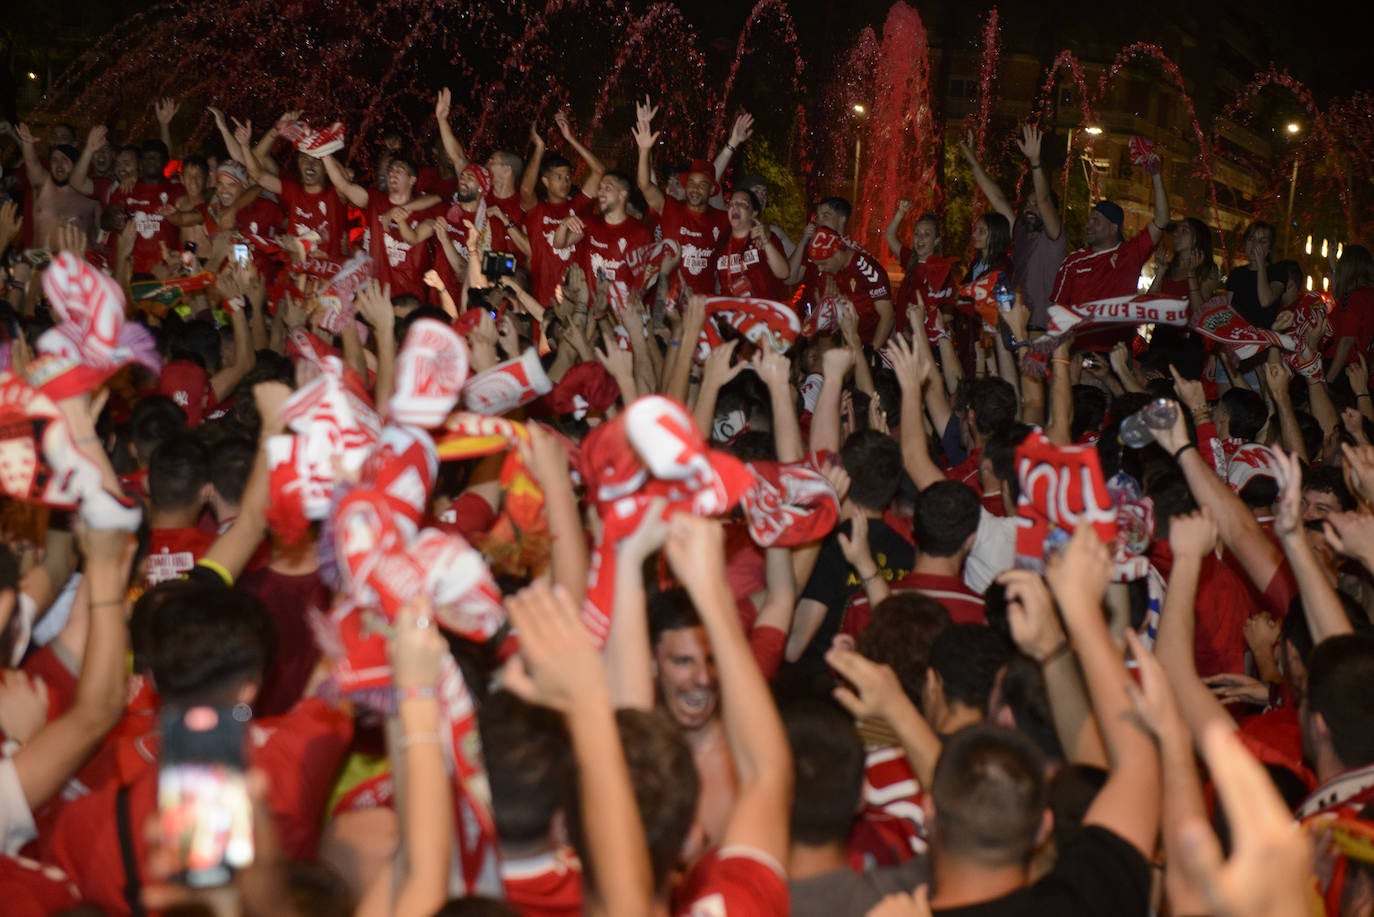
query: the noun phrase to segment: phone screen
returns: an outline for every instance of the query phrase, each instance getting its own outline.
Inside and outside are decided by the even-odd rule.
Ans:
[[[249,254],[248,245],[244,243],[235,243],[233,246],[233,258],[238,264],[245,265],[249,260]]]
[[[234,871],[252,864],[254,853],[251,804],[247,790],[244,760],[244,728],[250,714],[246,707],[198,707],[166,708],[162,711],[162,751],[158,787],[159,828],[164,848],[176,854],[178,866],[175,878],[191,887],[210,887],[228,884]]]

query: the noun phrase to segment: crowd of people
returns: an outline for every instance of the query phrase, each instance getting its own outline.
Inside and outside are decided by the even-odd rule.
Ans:
[[[178,102],[155,103],[161,138],[115,145],[105,126],[5,127],[0,320],[0,666],[0,909],[8,914],[517,915],[1245,915],[1374,915],[1374,410],[1368,362],[1374,331],[1374,256],[1345,243],[1327,296],[1308,292],[1298,263],[1275,258],[1275,229],[1258,221],[1244,231],[1245,263],[1223,274],[1207,221],[1175,210],[1148,142],[1131,147],[1154,192],[1151,220],[1134,233],[1120,204],[1098,200],[1072,247],[1035,126],[1017,137],[1031,180],[1017,205],[963,143],[982,201],[967,255],[944,251],[942,216],[899,202],[876,253],[848,234],[853,201],[821,198],[797,240],[769,220],[769,182],[745,171],[754,121],[741,113],[714,157],[667,163],[651,98],[634,106],[635,162],[608,169],[564,113],[478,163],[439,90],[432,161],[419,161],[391,135],[375,162],[341,161],[348,125],[312,126],[290,111],[265,131],[210,108],[218,136],[198,150],[173,141]],[[237,722],[208,759],[187,752],[186,733]]]

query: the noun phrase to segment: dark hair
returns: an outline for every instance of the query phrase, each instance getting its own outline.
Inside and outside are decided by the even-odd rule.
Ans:
[[[816,209],[826,206],[841,214],[846,221],[852,216],[853,208],[851,202],[843,197],[834,196],[824,198],[817,202]]]
[[[646,604],[651,646],[657,646],[663,634],[669,631],[697,628],[702,626],[701,619],[684,588],[676,588],[663,591],[649,597]]]
[[[418,167],[413,159],[405,155],[397,153],[392,153],[388,159],[386,167],[388,169],[394,165],[400,165],[413,177],[418,177]]]
[[[678,727],[661,711],[622,709],[616,712],[617,726],[640,818],[643,824],[650,856],[656,890],[664,889],[693,823],[700,790],[700,781],[691,749]],[[578,795],[574,789],[569,795],[566,809],[570,839],[582,863],[584,888],[595,888],[596,884],[582,826],[590,813],[582,813]]]
[[[730,196],[737,194],[741,194],[745,195],[752,211],[757,215],[762,212],[762,205],[758,198],[751,190],[741,187],[733,187],[730,192]]]
[[[160,393],[143,396],[134,406],[129,419],[129,437],[140,465],[147,465],[156,446],[177,434],[186,431],[188,421],[186,413],[171,397]]]
[[[937,636],[931,648],[929,666],[941,679],[946,699],[985,712],[997,674],[1012,653],[1012,647],[1004,637],[985,625],[977,624],[951,624]]]
[[[1356,507],[1356,501],[1346,485],[1341,468],[1325,465],[1310,465],[1303,469],[1302,490],[1327,493],[1336,497],[1343,511],[1350,511]]]
[[[1070,435],[1075,443],[1088,432],[1101,430],[1110,402],[1109,395],[1097,387],[1080,383],[1072,387],[1073,420]]]
[[[572,168],[572,163],[565,157],[560,154],[554,153],[548,153],[541,159],[539,174],[543,176],[559,168]]]
[[[873,511],[884,511],[892,501],[897,491],[903,467],[900,445],[889,435],[866,430],[851,434],[841,447],[840,453],[841,461],[851,480],[849,499],[859,507]]]
[[[948,610],[935,599],[918,592],[894,593],[874,607],[869,626],[858,636],[857,650],[871,661],[892,667],[909,699],[919,707],[921,703],[921,692],[933,644],[938,636],[951,622]]]
[[[167,326],[167,339],[170,356],[173,360],[180,359],[187,360],[196,364],[209,373],[217,372],[221,367],[221,352],[220,335],[210,323],[197,320],[189,321],[168,321]]]
[[[617,170],[609,170],[603,174],[603,179],[610,179],[618,184],[627,192],[632,192],[636,190],[636,185],[624,172]]]
[[[257,448],[254,442],[246,437],[234,435],[221,440],[213,447],[213,460],[210,464],[210,483],[219,497],[228,503],[238,505],[241,501],[256,459]]]
[[[962,411],[971,409],[974,413],[977,431],[985,437],[1005,424],[1015,421],[1019,404],[1015,389],[1011,384],[1001,378],[978,378],[970,379],[966,378],[961,382],[956,395],[956,409]]]
[[[1361,287],[1374,285],[1374,258],[1369,249],[1362,245],[1346,245],[1336,266],[1332,286],[1332,294],[1341,308],[1345,308],[1346,297],[1354,290]]]
[[[1296,260],[1286,259],[1275,263],[1268,269],[1267,274],[1272,279],[1281,279],[1287,284],[1292,284],[1301,289],[1303,284],[1304,275],[1300,264]]]
[[[1244,231],[1242,239],[1242,243],[1248,243],[1254,234],[1261,231],[1269,232],[1268,233],[1272,242],[1276,234],[1274,226],[1269,222],[1261,220],[1257,220],[1249,224]]]
[[[1016,652],[1011,655],[1002,671],[999,695],[1000,703],[1010,711],[1017,729],[1032,739],[1047,758],[1059,761],[1065,757],[1055,729],[1044,676],[1040,667],[1034,660],[1022,653]],[[989,716],[995,712],[988,710]]]
[[[1014,506],[1019,497],[1019,478],[1017,468],[1016,451],[1033,431],[1031,426],[1018,422],[1011,422],[992,430],[985,440],[982,457],[989,461],[994,475],[1011,498]]]
[[[136,670],[149,672],[162,699],[176,703],[222,703],[226,694],[249,681],[259,681],[275,649],[276,635],[272,619],[257,598],[249,593],[197,580],[186,579],[163,582],[146,591],[135,604],[129,625]]]
[[[989,236],[986,248],[975,252],[975,263],[991,266],[996,264],[1006,257],[1011,247],[1011,226],[1006,217],[999,213],[990,211],[981,215],[979,219],[988,229]]]
[[[153,449],[148,468],[148,489],[151,506],[156,510],[182,510],[191,508],[199,504],[204,486],[210,481],[210,454],[198,438],[186,432],[173,435]]]
[[[1254,441],[1268,418],[1268,411],[1262,396],[1253,391],[1233,387],[1227,390],[1220,398],[1218,403],[1228,414],[1230,435],[1248,441]]]
[[[1329,730],[1333,749],[1344,770],[1374,763],[1374,693],[1368,689],[1374,682],[1374,635],[1364,633],[1333,636],[1317,645],[1309,656],[1306,701],[1308,714],[1321,714]]]
[[[516,845],[533,844],[548,837],[550,826],[567,793],[571,777],[569,741],[560,716],[552,711],[528,703],[505,691],[496,691],[479,708],[478,718],[484,758],[491,790],[493,816],[499,838],[504,843]]]
[[[208,174],[209,172],[209,164],[205,157],[198,154],[193,154],[183,158],[181,165],[183,173],[187,168],[194,167],[199,168]]]
[[[140,157],[148,153],[156,153],[160,158],[164,166],[170,158],[170,153],[166,144],[159,139],[148,139],[143,142],[138,151]]]
[[[860,803],[865,771],[865,752],[852,717],[830,697],[813,695],[787,698],[779,703],[779,710],[792,752],[794,779],[791,816],[791,831],[794,842],[813,846],[845,844]]]
[[[971,861],[990,868],[1025,864],[1033,851],[1047,801],[1043,756],[1026,735],[990,724],[976,724],[959,731],[946,742],[937,763],[931,789],[935,805],[935,825],[932,835],[944,855]]]
[[[945,480],[934,482],[918,493],[912,525],[913,535],[920,553],[928,556],[946,558],[955,557],[965,546],[968,540],[977,530],[981,512],[981,500],[974,490],[962,482]]]

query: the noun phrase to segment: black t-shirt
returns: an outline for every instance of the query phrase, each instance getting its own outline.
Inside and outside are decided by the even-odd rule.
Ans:
[[[943,917],[1012,917],[1048,915],[1059,917],[1144,917],[1149,911],[1151,877],[1149,865],[1138,850],[1109,829],[1088,825],[1065,845],[1052,872],[1030,886],[989,902],[957,908],[933,910]]]
[[[1258,292],[1258,270],[1252,270],[1248,265],[1234,268],[1226,279],[1226,289],[1231,295],[1231,306],[1234,311],[1251,324],[1259,328],[1270,329],[1281,310],[1277,301],[1268,308],[1261,307]],[[1271,267],[1266,272],[1271,284],[1275,280]]]
[[[843,555],[837,539],[838,534],[849,534],[852,525],[847,521],[837,527],[822,543],[815,568],[802,594],[802,598],[816,600],[826,606],[826,615],[819,629],[795,666],[814,671],[825,670],[824,654],[830,649],[833,638],[839,632],[849,599],[864,589],[857,572],[852,569]],[[869,541],[874,560],[889,583],[908,574],[914,562],[914,546],[879,518],[870,518],[869,523]]]

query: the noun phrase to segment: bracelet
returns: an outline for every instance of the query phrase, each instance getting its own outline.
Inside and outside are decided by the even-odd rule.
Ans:
[[[1357,395],[1357,400],[1360,398],[1372,398],[1371,394],[1366,392],[1367,393],[1362,393]]]
[[[405,735],[400,739],[399,744],[401,748],[407,748],[413,745],[424,744],[441,744],[441,737],[436,733],[432,732],[430,733],[420,733],[412,735]]]
[[[1189,449],[1196,449],[1196,445],[1191,442],[1188,442],[1173,452],[1173,459],[1178,462],[1182,454]]]
[[[127,603],[127,599],[123,598],[117,599],[109,599],[97,601],[90,601],[87,606],[91,609],[115,605],[122,606]]]
[[[728,141],[726,141],[724,145],[726,149],[729,149],[732,153],[737,151],[737,147]]]
[[[1068,359],[1062,358],[1052,358],[1051,361],[1052,364],[1060,364],[1068,366],[1072,366],[1072,361]]]
[[[873,573],[861,578],[861,584],[866,584],[871,581],[882,576],[881,570],[876,568]]]
[[[1041,168],[1041,163],[1037,162],[1031,162],[1030,166],[1032,170]]]
[[[435,699],[437,696],[435,687],[431,685],[424,685],[422,686],[409,686],[404,688],[398,687],[394,689],[394,696],[398,706],[401,701],[415,699]]]
[[[1044,655],[1035,659],[1038,666],[1043,667],[1070,653],[1071,649],[1070,645],[1067,639],[1062,639],[1057,645]]]
[[[677,339],[669,339],[667,342],[669,346],[675,347],[679,347],[681,345],[681,341]]]

